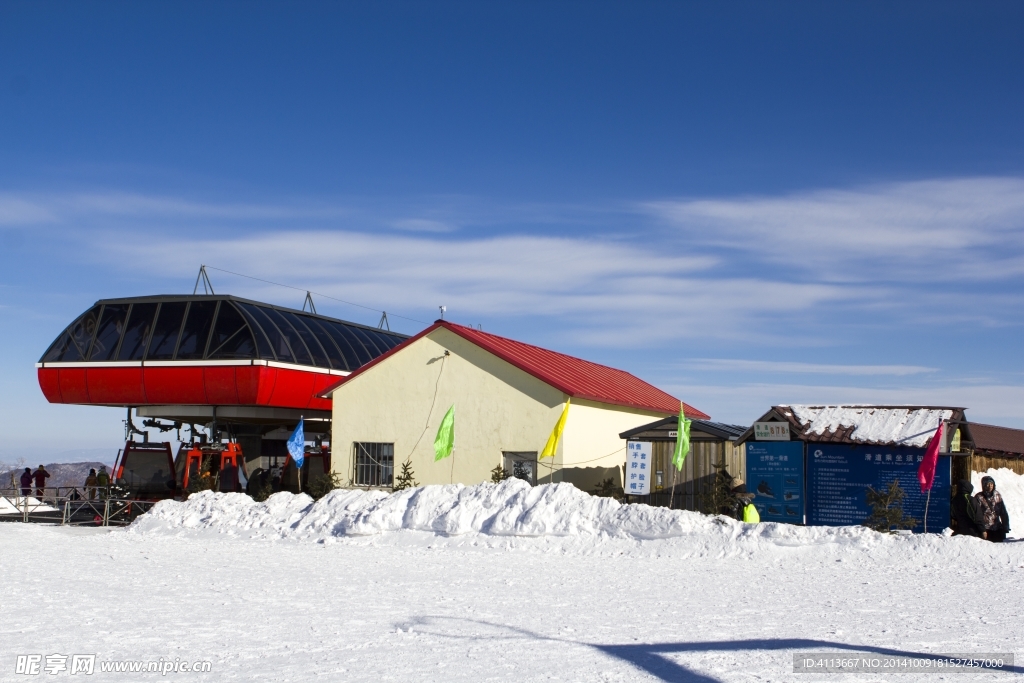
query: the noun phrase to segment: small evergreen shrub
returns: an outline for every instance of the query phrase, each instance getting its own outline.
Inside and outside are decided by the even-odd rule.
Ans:
[[[415,481],[414,474],[411,464],[411,459],[408,459],[402,463],[401,470],[393,485],[392,490],[394,492],[400,491],[405,489],[419,486],[419,482]]]
[[[307,492],[314,500],[318,500],[322,498],[332,491],[340,487],[340,482],[336,473],[332,472],[315,476],[307,485]]]
[[[623,496],[623,491],[615,482],[613,478],[609,477],[599,483],[592,493],[592,495],[600,497],[609,497],[621,500]]]
[[[868,518],[864,521],[862,525],[880,532],[887,533],[895,529],[911,529],[917,525],[918,520],[904,516],[903,501],[906,495],[897,480],[893,480],[885,490],[877,491],[869,486],[866,491],[866,501],[872,511]]]
[[[497,484],[511,477],[511,474],[499,464],[491,470],[491,482]]]

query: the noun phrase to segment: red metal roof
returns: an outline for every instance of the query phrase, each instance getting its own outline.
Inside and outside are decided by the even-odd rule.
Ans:
[[[438,321],[430,327],[358,369],[326,390],[325,394],[424,336],[442,327],[463,338],[570,396],[602,403],[636,408],[669,415],[678,413],[680,400],[627,372],[489,333],[445,321]],[[699,419],[711,419],[708,415],[684,403],[686,416]]]

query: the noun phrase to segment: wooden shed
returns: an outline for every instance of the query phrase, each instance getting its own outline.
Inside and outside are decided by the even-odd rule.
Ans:
[[[620,438],[630,441],[651,442],[654,474],[650,496],[626,496],[632,502],[643,502],[653,505],[700,511],[702,501],[712,490],[716,473],[715,464],[723,464],[730,475],[742,479],[745,468],[745,445],[735,443],[746,427],[697,419],[691,420],[691,450],[685,459],[683,471],[677,471],[671,462],[676,443],[678,420],[676,415],[620,433]]]
[[[989,468],[1006,468],[1024,476],[1024,430],[976,423],[971,422],[969,426],[970,440],[964,440],[961,451],[966,451],[968,458],[968,471],[986,472]]]

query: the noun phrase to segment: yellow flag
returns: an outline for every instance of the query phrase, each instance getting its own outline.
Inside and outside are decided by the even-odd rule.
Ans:
[[[554,457],[557,449],[558,443],[563,432],[569,409],[570,399],[567,399],[562,412],[539,458]]]

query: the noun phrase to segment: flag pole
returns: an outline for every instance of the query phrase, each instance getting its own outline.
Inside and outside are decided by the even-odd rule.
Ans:
[[[924,516],[924,523],[923,521],[924,529],[924,533],[928,533],[927,530],[927,525],[928,511],[930,500],[930,495],[931,489],[929,488],[927,492],[925,509]]]

